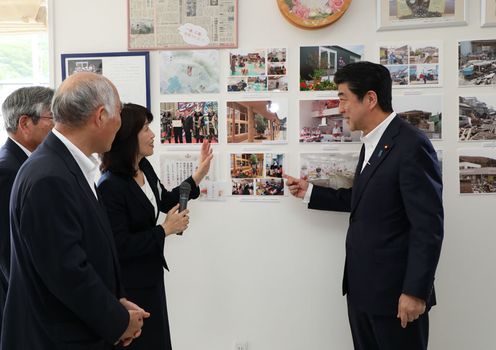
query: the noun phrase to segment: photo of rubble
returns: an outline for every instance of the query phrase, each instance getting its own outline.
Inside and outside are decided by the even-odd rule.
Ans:
[[[406,95],[402,96],[393,96],[393,109],[399,117],[421,130],[432,140],[442,138],[442,112],[443,100],[442,95]]]
[[[475,194],[492,194],[496,193],[496,151],[492,148],[472,148],[468,149],[459,149],[459,171],[460,193]]]
[[[492,141],[496,140],[496,94],[482,94],[475,96],[459,96],[459,141],[481,141],[488,140]]]
[[[476,40],[472,41],[461,41],[458,45],[458,52],[459,86],[492,86],[496,85],[496,40]]]

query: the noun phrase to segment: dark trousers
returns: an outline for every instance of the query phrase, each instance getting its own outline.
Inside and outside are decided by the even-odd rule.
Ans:
[[[406,328],[401,327],[400,319],[395,316],[374,315],[355,309],[348,301],[348,314],[353,340],[355,350],[427,350],[429,325],[428,316],[427,312],[422,315],[414,322],[409,322]]]
[[[173,130],[175,142],[176,144],[178,143],[182,143],[183,139],[183,134],[182,136],[183,128],[181,127],[174,127]]]
[[[191,130],[185,129],[184,132],[185,133],[186,143],[192,143],[192,135]]]

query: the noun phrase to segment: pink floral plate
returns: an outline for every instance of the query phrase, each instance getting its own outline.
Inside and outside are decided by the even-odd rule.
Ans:
[[[277,0],[278,6],[281,12],[289,22],[299,27],[306,29],[317,29],[329,25],[339,19],[349,7],[351,0]]]

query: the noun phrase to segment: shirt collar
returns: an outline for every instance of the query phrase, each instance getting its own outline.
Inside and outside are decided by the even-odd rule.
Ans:
[[[11,137],[9,135],[9,137],[15,144],[21,148],[21,150],[25,152],[28,157],[32,154],[32,152],[28,150],[28,149],[18,142]]]
[[[76,146],[73,143],[57,130],[55,128],[51,130],[55,136],[59,138],[62,143],[66,146],[80,168],[89,184],[93,191],[95,179],[97,173],[99,161],[93,156],[87,156]]]
[[[361,136],[361,141],[366,144],[376,145],[379,141],[388,126],[389,125],[396,115],[396,114],[394,111],[370,132],[366,135],[365,136]]]

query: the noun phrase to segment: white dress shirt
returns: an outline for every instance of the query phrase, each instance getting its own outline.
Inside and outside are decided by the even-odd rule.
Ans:
[[[397,114],[393,112],[377,126],[365,136],[361,136],[361,140],[365,146],[365,153],[364,160],[361,171],[365,168],[365,166],[369,164],[370,157],[371,157],[376,147],[384,133],[386,129]]]
[[[33,153],[31,152],[21,144],[9,136],[10,139],[25,152],[28,157]]]
[[[369,160],[386,129],[397,114],[393,111],[388,117],[384,119],[384,120],[365,136],[361,136],[361,140],[365,147],[365,153],[361,171],[369,164]],[[307,190],[303,199],[304,203],[309,204],[313,188],[313,184],[309,183],[309,186]]]
[[[94,156],[87,157],[82,151],[63,135],[58,131],[54,128],[51,132],[66,146],[78,165],[87,181],[90,188],[97,199],[98,199],[95,187],[95,178],[97,174],[99,162]]]
[[[158,213],[158,209],[156,199],[151,187],[147,180],[146,176],[143,176],[144,180],[144,185],[140,187],[146,196],[149,200],[152,205],[153,206],[155,215],[159,214]]]

